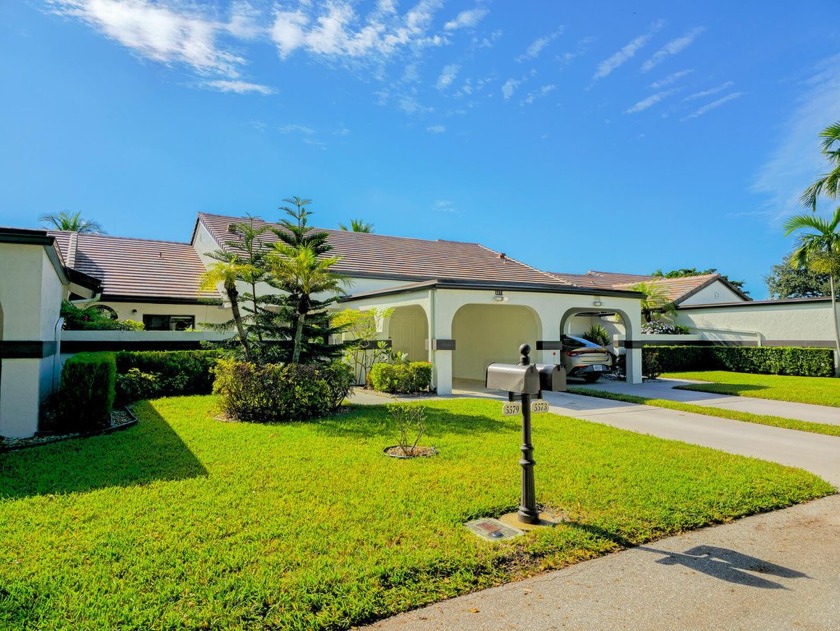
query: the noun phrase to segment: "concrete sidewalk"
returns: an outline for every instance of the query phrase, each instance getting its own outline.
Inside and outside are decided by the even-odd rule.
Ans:
[[[675,389],[676,386],[698,383],[668,379],[659,379],[638,384],[628,384],[623,381],[606,379],[602,379],[595,384],[569,384],[577,387],[633,395],[643,397],[665,399],[698,405],[723,408],[765,415],[770,415],[812,422],[840,425],[840,408],[816,405],[710,393]]]
[[[391,630],[436,629],[497,630],[501,629],[664,630],[742,629],[747,630],[840,630],[840,495],[815,502],[673,537],[519,582],[449,600],[377,623],[371,629]],[[816,473],[836,486],[840,486],[840,438],[565,393],[545,393],[551,411],[621,428],[786,464]],[[669,384],[615,385],[605,382],[592,387],[603,389],[626,387],[625,393],[668,399]],[[774,415],[787,416],[787,410],[798,409],[802,416],[824,414],[823,407],[792,404],[784,413],[774,405]],[[762,400],[745,400],[745,411],[756,411]],[[482,390],[461,395],[502,398]],[[539,463],[539,443],[535,455]]]

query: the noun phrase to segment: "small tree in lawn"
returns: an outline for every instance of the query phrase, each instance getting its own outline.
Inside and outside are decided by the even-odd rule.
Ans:
[[[798,232],[798,245],[791,255],[791,265],[808,268],[815,272],[828,274],[835,335],[835,370],[840,356],[840,324],[838,320],[836,298],[836,280],[840,271],[840,206],[838,206],[830,220],[825,219],[814,214],[808,215],[799,215],[789,218],[785,223],[785,236]]]

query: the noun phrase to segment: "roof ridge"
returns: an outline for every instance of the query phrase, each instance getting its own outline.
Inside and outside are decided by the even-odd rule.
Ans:
[[[481,248],[499,256],[499,259],[511,261],[538,273],[549,278],[550,280],[564,282],[550,273],[534,267],[516,259],[508,256],[504,253],[496,251],[484,245],[477,243],[476,245]]]

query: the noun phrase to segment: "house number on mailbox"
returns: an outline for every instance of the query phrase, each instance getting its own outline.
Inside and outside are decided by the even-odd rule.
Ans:
[[[531,403],[531,411],[534,413],[545,413],[549,411],[549,405],[547,401],[543,400],[533,400]]]
[[[505,416],[512,416],[520,414],[521,410],[521,404],[518,402],[509,402],[503,404],[502,413]]]

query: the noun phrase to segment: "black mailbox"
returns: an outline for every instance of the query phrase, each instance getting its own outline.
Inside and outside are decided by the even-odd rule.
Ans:
[[[540,389],[544,391],[564,392],[567,390],[566,383],[566,373],[565,368],[560,365],[550,364],[535,364],[539,373],[540,385]]]
[[[540,375],[534,364],[525,365],[493,363],[487,367],[486,376],[486,388],[505,391],[516,394],[538,394],[540,390]]]

